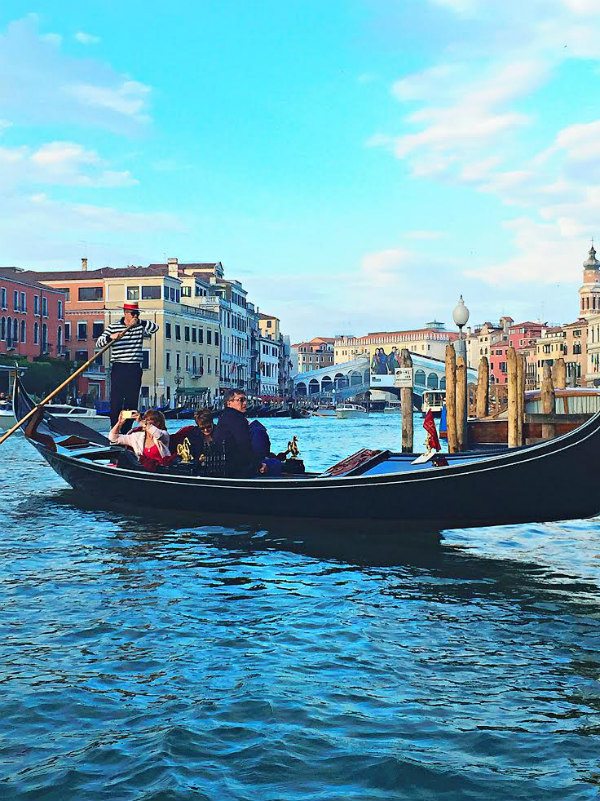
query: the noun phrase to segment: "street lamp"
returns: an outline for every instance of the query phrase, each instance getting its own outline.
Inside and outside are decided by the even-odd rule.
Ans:
[[[457,355],[463,357],[466,365],[466,342],[463,336],[463,328],[468,321],[470,315],[469,311],[464,302],[462,295],[460,295],[459,301],[453,311],[453,319],[459,330],[459,335],[457,351]]]

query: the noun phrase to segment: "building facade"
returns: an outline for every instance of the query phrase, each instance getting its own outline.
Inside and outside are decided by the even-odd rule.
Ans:
[[[420,329],[391,332],[382,332],[370,333],[361,337],[342,336],[335,339],[334,348],[334,363],[338,364],[351,361],[361,356],[368,356],[371,361],[376,349],[383,348],[387,355],[394,347],[400,352],[404,347],[415,353],[444,361],[446,345],[458,339],[458,333],[446,331],[442,323],[436,323]]]
[[[66,302],[65,293],[59,290],[50,288],[39,282],[32,272],[12,267],[0,268],[0,354],[25,357],[30,361],[37,357],[48,356],[59,359],[65,355],[64,345],[65,333],[65,312]]]
[[[301,373],[330,366],[334,364],[334,351],[335,339],[324,337],[314,337],[310,341],[297,343],[291,346],[293,355],[294,372]]]
[[[67,342],[72,358],[82,362],[94,352],[96,336],[107,324],[121,319],[124,301],[135,301],[139,303],[141,318],[154,321],[159,327],[157,334],[150,338],[144,351],[141,404],[146,406],[175,405],[182,399],[194,397],[202,402],[211,402],[218,393],[220,362],[220,336],[218,315],[197,302],[202,295],[196,295],[196,286],[188,293],[176,270],[164,264],[147,267],[107,268],[89,271],[84,262],[82,271],[49,272],[37,274],[44,283],[67,291],[67,311],[70,338]],[[91,400],[107,398],[109,354],[105,354],[85,373],[78,392],[88,394]]]

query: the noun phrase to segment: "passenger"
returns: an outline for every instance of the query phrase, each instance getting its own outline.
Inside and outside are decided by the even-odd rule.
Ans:
[[[161,465],[168,464],[170,460],[169,437],[164,416],[160,411],[150,409],[142,416],[137,410],[129,414],[123,410],[119,413],[118,420],[109,433],[109,439],[111,443],[129,446],[133,451],[141,466],[154,472]],[[120,430],[127,419],[132,419],[142,426],[127,434],[119,434]]]
[[[259,473],[265,473],[267,468],[263,461],[253,451],[249,425],[246,417],[247,399],[243,390],[231,389],[226,392],[224,396],[225,407],[219,416],[219,420],[214,432],[214,441],[216,445],[224,448],[226,459],[226,473],[228,477],[240,478],[251,477]]]

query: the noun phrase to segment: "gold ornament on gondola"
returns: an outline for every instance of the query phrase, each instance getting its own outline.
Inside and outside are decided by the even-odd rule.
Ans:
[[[191,451],[190,442],[188,438],[186,437],[181,444],[177,445],[177,454],[181,459],[183,463],[187,463],[191,462],[193,458]]]
[[[295,434],[292,439],[288,443],[286,453],[286,455],[289,454],[291,458],[297,458],[299,454],[299,450],[297,441],[297,437]]]

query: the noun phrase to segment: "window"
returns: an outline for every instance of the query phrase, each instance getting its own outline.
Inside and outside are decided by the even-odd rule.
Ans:
[[[27,310],[26,295],[23,291],[20,294],[20,309],[22,312],[26,312]]]
[[[215,358],[215,374],[218,374],[218,359]]]
[[[197,330],[194,328],[192,328],[191,331],[192,342],[195,343],[197,342]]]
[[[1,288],[0,291],[0,305],[2,309],[6,309],[7,307],[7,292],[5,288]]]
[[[165,354],[166,358],[166,370],[171,370],[171,353],[167,351]]]
[[[206,336],[206,341],[208,345],[212,344],[212,331],[209,329],[207,329]]]
[[[42,316],[47,317],[48,315],[48,302],[46,297],[42,297],[41,301],[42,309]]]
[[[169,290],[169,297],[172,302],[176,301],[175,300],[175,289],[174,287],[170,287]]]
[[[88,352],[85,350],[76,350],[75,353],[75,361],[78,362],[84,362],[88,360]]]
[[[169,322],[165,323],[165,338],[170,339],[171,339],[171,324],[172,323]]]
[[[15,290],[13,293],[13,310],[18,312],[19,308],[19,292]]]
[[[181,359],[180,354],[178,351],[176,354],[176,371],[179,372],[181,368]]]
[[[65,296],[65,301],[68,302],[70,301],[70,289],[68,288],[61,290],[64,292]]]
[[[209,355],[207,358],[207,373],[210,374],[211,374],[211,358]]]
[[[87,322],[77,322],[77,338],[79,341],[83,341],[87,340]]]
[[[148,286],[142,286],[141,291],[141,300],[151,300],[160,299],[161,295],[161,289],[160,285],[152,285]]]
[[[127,286],[126,289],[126,299],[129,301],[139,301],[139,286]]]
[[[100,337],[104,330],[104,326],[103,322],[94,322],[92,325],[92,336],[95,341]]]
[[[71,323],[69,322],[65,322],[65,341],[70,341],[71,337]]]
[[[192,375],[195,376],[197,375],[197,357],[194,355],[192,358]]]
[[[59,320],[62,320],[64,316],[63,309],[63,301],[59,300],[57,304],[57,316]]]
[[[198,342],[199,344],[203,344],[204,340],[203,333],[204,335],[203,329],[201,328],[199,329],[198,330]]]
[[[41,343],[41,349],[43,353],[46,353],[48,350],[47,325],[48,324],[44,323],[42,324]]]
[[[272,322],[271,320],[267,320],[266,322],[266,326],[267,328],[271,328],[272,326]]]
[[[178,341],[182,340],[181,339],[181,329],[180,325],[176,324],[175,327],[175,339]]]
[[[170,292],[169,288],[170,287],[164,286],[163,291],[163,296],[165,300],[169,300],[170,296]]]
[[[199,364],[200,374],[203,375],[204,373],[204,358],[201,354],[199,357]]]
[[[34,344],[39,344],[39,323],[35,321],[34,326]]]
[[[80,287],[78,290],[78,301],[95,301],[103,299],[103,286],[96,286],[94,287]]]
[[[186,372],[189,372],[190,361],[189,358],[189,354],[185,354],[185,368]]]
[[[181,296],[184,297],[191,297],[191,287],[187,286],[183,286],[181,289]]]
[[[189,326],[185,326],[184,329],[184,340],[187,342],[191,341],[190,340],[190,330]]]
[[[26,342],[26,321],[22,320],[20,324],[20,341],[24,343]]]
[[[214,334],[214,342],[215,346],[218,346],[219,344],[219,335],[218,331],[215,331]]]
[[[19,340],[19,322],[16,317],[13,320],[13,340],[16,344]]]
[[[148,370],[150,365],[150,351],[146,349],[145,348],[142,352],[142,369],[144,370]]]
[[[175,293],[176,297],[175,299],[178,304],[180,301],[180,289],[176,289]]]

